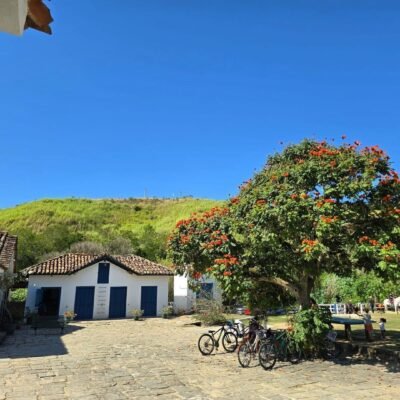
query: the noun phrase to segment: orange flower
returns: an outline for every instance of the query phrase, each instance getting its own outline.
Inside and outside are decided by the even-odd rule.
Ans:
[[[392,196],[390,195],[386,195],[381,199],[385,202],[389,202],[392,198]]]
[[[367,241],[369,241],[369,237],[367,236],[363,236],[359,238],[359,243],[363,243]]]
[[[200,272],[195,271],[194,273],[193,271],[192,277],[197,280],[201,279],[202,275]]]
[[[284,177],[288,177],[289,176],[289,172],[285,172],[281,175]]]
[[[309,196],[305,193],[301,193],[300,196],[302,199],[307,199],[308,197]]]
[[[223,275],[226,276],[231,276],[232,274],[232,272],[230,271],[224,271]]]
[[[262,199],[260,199],[256,201],[256,204],[259,206],[264,205],[266,204],[266,200]]]
[[[292,194],[290,195],[291,199],[293,199],[294,200],[298,198],[298,195],[296,194]]]

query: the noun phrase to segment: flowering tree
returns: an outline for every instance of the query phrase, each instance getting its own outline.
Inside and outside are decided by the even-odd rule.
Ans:
[[[264,168],[241,186],[238,196],[228,200],[224,206],[179,222],[169,239],[169,251],[180,272],[188,272],[191,277],[197,278],[204,273],[214,276],[221,284],[227,295],[236,296],[244,290],[251,290],[263,284],[276,285],[296,298],[306,308],[310,303],[310,294],[316,281],[323,272],[333,272],[342,276],[348,275],[356,268],[375,271],[382,276],[398,279],[400,275],[400,178],[392,168],[387,155],[378,146],[361,148],[359,142],[337,146],[323,142],[305,140],[299,144],[289,146],[280,153],[269,157]]]

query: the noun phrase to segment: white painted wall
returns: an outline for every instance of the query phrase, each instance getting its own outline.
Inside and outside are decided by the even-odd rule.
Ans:
[[[193,307],[195,306],[196,300],[196,293],[191,290],[188,285],[188,280],[187,275],[174,275],[174,309],[176,313],[181,311],[188,312],[192,311]],[[217,301],[222,302],[222,291],[215,279],[211,277],[203,276],[200,280],[200,282],[205,283],[213,283],[213,299]]]
[[[28,12],[27,0],[0,0],[0,31],[4,31],[13,34],[18,35],[22,35]]]
[[[26,305],[31,311],[35,309],[36,290],[43,287],[61,287],[61,295],[59,315],[61,315],[68,310],[74,310],[74,306],[76,286],[95,286],[93,319],[103,319],[108,318],[109,306],[110,287],[127,286],[127,300],[126,309],[128,318],[132,309],[140,309],[141,297],[141,286],[157,286],[157,315],[162,315],[162,308],[168,305],[168,276],[143,276],[130,273],[110,262],[109,284],[97,284],[98,270],[98,262],[71,275],[33,275],[29,276],[28,290]]]

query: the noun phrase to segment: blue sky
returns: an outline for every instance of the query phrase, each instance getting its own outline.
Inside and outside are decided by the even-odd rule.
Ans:
[[[222,198],[235,193],[239,184],[263,165],[267,155],[281,148],[280,141],[286,143],[296,142],[305,137],[338,138],[343,134],[366,145],[380,144],[399,167],[400,146],[396,143],[400,130],[400,1],[262,0],[258,1],[212,0],[140,0],[86,0],[82,2],[68,1],[49,2],[54,18],[52,37],[30,30],[20,37],[0,33],[0,156],[2,165],[0,207],[5,207],[40,198],[63,197],[125,197],[193,195],[197,197]]]

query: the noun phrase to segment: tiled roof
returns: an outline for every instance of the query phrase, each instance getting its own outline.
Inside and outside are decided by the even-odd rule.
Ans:
[[[17,246],[17,237],[8,234],[8,232],[0,232],[0,267],[3,271],[9,269],[10,265],[12,266],[13,273],[15,269],[16,250]]]
[[[101,261],[108,261],[128,271],[128,272],[140,275],[173,275],[172,271],[166,267],[143,258],[135,255],[124,256],[103,254],[99,255],[77,254],[68,253],[35,265],[25,269],[24,272],[29,275],[67,275],[72,274],[84,268]]]

